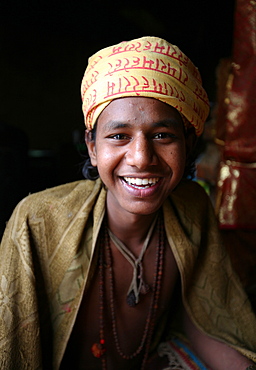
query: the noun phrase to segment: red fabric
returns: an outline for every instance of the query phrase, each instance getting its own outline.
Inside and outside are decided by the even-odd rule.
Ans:
[[[219,95],[217,119],[216,126],[217,138],[217,142],[223,144],[222,150],[223,158],[219,178],[218,186],[217,211],[221,228],[228,229],[233,228],[256,229],[256,111],[256,2],[248,0],[237,0],[235,14],[233,54],[231,62],[227,61],[220,66],[219,75],[219,80],[222,85],[219,85]],[[225,81],[225,89],[223,92],[223,81]]]

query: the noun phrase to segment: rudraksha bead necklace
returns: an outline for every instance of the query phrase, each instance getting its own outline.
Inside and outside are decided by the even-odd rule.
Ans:
[[[159,241],[156,250],[154,280],[152,290],[152,296],[149,309],[147,316],[143,333],[139,346],[132,354],[125,354],[121,348],[118,336],[116,313],[116,309],[114,299],[114,280],[112,262],[112,258],[110,246],[110,239],[106,223],[106,221],[104,221],[100,239],[99,266],[99,273],[100,277],[99,288],[99,323],[100,329],[99,331],[100,343],[94,343],[92,347],[92,352],[95,357],[101,358],[103,370],[107,370],[107,363],[106,358],[107,354],[105,346],[104,323],[104,303],[106,299],[105,294],[104,264],[108,267],[110,284],[110,302],[111,322],[113,337],[117,352],[123,359],[128,360],[135,358],[144,348],[144,353],[141,370],[144,368],[148,357],[152,337],[155,325],[157,311],[161,288],[161,284],[163,272],[163,260],[165,240],[163,221],[162,217],[158,217],[157,223],[158,227],[158,235]],[[106,247],[106,262],[104,259],[104,251]]]

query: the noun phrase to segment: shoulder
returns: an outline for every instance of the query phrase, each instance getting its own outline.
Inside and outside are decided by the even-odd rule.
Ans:
[[[94,197],[96,198],[102,188],[102,182],[99,180],[95,181],[85,180],[81,180],[51,188],[29,195],[20,202],[16,207],[14,214],[19,214],[19,217],[25,218],[38,217],[48,214],[55,214],[55,215],[72,211],[73,214],[77,212],[86,201],[89,198]]]
[[[190,180],[183,180],[178,186],[172,193],[170,197],[170,200],[179,218],[186,219],[189,223],[189,219],[193,223],[199,223],[202,225],[210,219],[213,220],[215,219],[213,207],[209,197],[205,191],[202,186],[195,182]]]
[[[66,200],[75,198],[76,199],[83,199],[101,188],[101,181],[80,180],[78,181],[61,185],[51,188],[32,194],[28,195],[23,201],[29,203],[48,201],[55,201],[61,203]]]
[[[172,199],[191,205],[194,204],[198,205],[199,204],[203,204],[208,203],[209,199],[209,198],[203,187],[196,182],[191,180],[184,180],[180,182],[180,183],[172,193],[171,196]]]

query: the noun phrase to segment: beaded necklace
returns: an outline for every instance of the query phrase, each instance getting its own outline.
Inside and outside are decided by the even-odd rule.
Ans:
[[[138,355],[144,350],[144,355],[141,370],[144,368],[148,357],[152,337],[154,329],[160,294],[163,269],[163,261],[165,238],[163,222],[162,217],[159,217],[157,222],[159,242],[156,250],[155,265],[154,280],[152,290],[152,296],[149,309],[147,316],[143,333],[139,346],[132,354],[125,354],[121,348],[118,335],[116,316],[116,310],[114,298],[114,280],[112,262],[112,258],[110,246],[110,238],[105,220],[101,233],[100,238],[99,267],[99,274],[100,278],[99,287],[99,336],[100,340],[99,343],[94,343],[91,349],[94,356],[100,358],[102,362],[102,369],[107,370],[106,354],[104,328],[104,303],[106,299],[105,294],[105,288],[104,265],[108,268],[110,285],[110,302],[111,322],[113,337],[117,352],[123,359],[128,360],[135,358]],[[106,262],[104,258],[104,249],[106,249]]]

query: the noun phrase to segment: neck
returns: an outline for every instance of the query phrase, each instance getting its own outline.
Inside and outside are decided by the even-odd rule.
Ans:
[[[134,248],[140,250],[142,244],[143,244],[149,229],[156,216],[157,212],[149,215],[142,215],[130,214],[123,219],[123,218],[118,215],[114,214],[107,208],[108,226],[109,228],[115,236],[123,242],[126,246],[130,250],[135,252]]]

